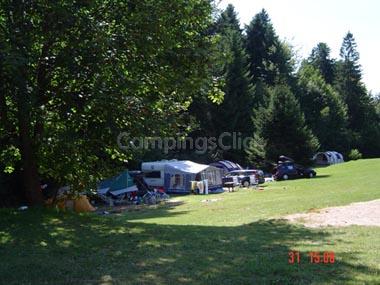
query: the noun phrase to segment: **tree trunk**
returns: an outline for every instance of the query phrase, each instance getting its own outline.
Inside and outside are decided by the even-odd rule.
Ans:
[[[14,89],[13,92],[16,98],[18,127],[19,146],[21,154],[22,170],[22,179],[25,196],[29,204],[33,206],[43,204],[43,196],[41,191],[36,158],[36,147],[32,137],[33,127],[32,116],[34,100],[32,98],[34,90],[30,88],[32,84],[30,84],[31,78],[30,74],[32,71],[30,60],[34,36],[29,13],[32,9],[33,5],[27,1],[16,1],[5,11],[8,17],[7,29],[12,55],[15,58],[12,70],[12,74],[10,77],[11,85]],[[19,5],[15,3],[20,2]]]
[[[30,205],[43,205],[43,198],[41,190],[40,185],[38,174],[38,170],[32,143],[27,127],[24,122],[20,121],[19,128],[20,128],[21,152],[22,163],[23,165],[22,174],[24,186],[25,196],[27,200]]]
[[[24,187],[25,196],[27,200],[30,205],[43,205],[43,196],[41,191],[39,178],[38,175],[38,170],[33,143],[31,136],[30,109],[30,100],[27,93],[25,86],[22,87],[24,88],[20,88],[17,93],[18,101],[18,124],[19,128],[20,148],[22,164],[22,175]]]

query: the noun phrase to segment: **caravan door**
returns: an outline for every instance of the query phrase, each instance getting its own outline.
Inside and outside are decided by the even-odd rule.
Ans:
[[[163,187],[164,185],[164,164],[160,163],[150,162],[152,163],[142,163],[142,171],[144,174],[144,179],[146,183],[150,186],[155,187]]]

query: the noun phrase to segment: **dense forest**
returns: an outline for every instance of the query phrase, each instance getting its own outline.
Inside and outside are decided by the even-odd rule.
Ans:
[[[209,162],[220,159],[229,159],[249,167],[266,167],[283,153],[306,165],[317,150],[336,150],[351,158],[380,156],[380,95],[369,94],[363,82],[358,48],[353,33],[343,34],[339,58],[332,58],[327,43],[317,43],[308,56],[299,63],[290,44],[280,39],[265,9],[253,17],[251,21],[243,30],[232,4],[220,12],[213,2],[204,0],[163,0],[125,1],[119,0],[69,1],[23,1],[1,0],[0,8],[0,205],[25,200],[32,204],[41,204],[43,200],[40,188],[41,180],[49,180],[58,185],[70,185],[74,192],[93,188],[100,179],[116,173],[122,168],[137,169],[141,161],[169,158],[190,159],[200,162]],[[214,138],[224,133],[236,133],[240,139],[251,138],[246,147],[229,149],[214,147],[201,152],[186,148],[172,147],[167,151],[155,148],[120,148],[120,135],[124,131],[129,137]]]

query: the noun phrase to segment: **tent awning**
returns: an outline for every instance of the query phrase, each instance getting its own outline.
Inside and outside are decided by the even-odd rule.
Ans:
[[[169,172],[180,172],[192,174],[196,174],[204,170],[209,167],[208,165],[200,164],[190,161],[175,161],[173,162],[168,162],[165,166],[165,170]]]

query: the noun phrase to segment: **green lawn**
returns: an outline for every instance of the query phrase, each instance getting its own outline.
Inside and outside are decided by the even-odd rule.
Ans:
[[[129,212],[120,215],[98,216],[91,214],[80,215],[43,210],[31,210],[24,212],[0,209],[0,284],[179,284],[380,284],[380,228],[354,226],[343,228],[310,229],[285,222],[279,218],[286,214],[380,198],[380,158],[346,163],[341,165],[318,169],[318,178],[268,183],[264,191],[246,190],[216,195],[175,197],[178,203]],[[335,264],[311,264],[307,255],[309,251],[334,251],[336,258]],[[288,254],[290,250],[301,251],[301,264],[288,265]],[[205,203],[203,199],[219,199],[215,202]]]

